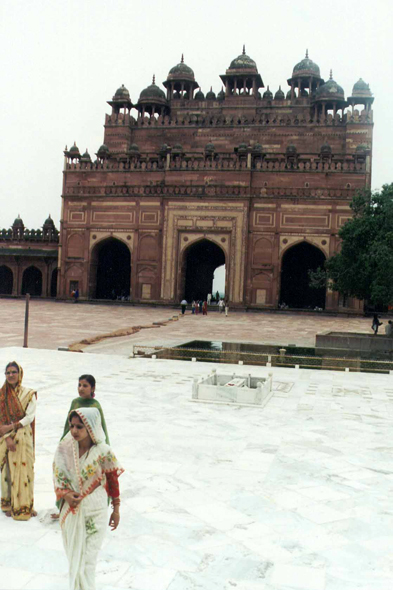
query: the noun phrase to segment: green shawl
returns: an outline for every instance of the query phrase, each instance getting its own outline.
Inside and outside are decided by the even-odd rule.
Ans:
[[[105,420],[101,405],[96,399],[92,398],[88,398],[78,397],[73,400],[71,404],[70,408],[68,412],[63,433],[61,440],[64,438],[69,431],[69,422],[68,417],[71,412],[76,409],[82,408],[93,407],[98,409],[100,413],[102,426],[105,434],[106,443],[109,445],[109,438],[108,434]]]

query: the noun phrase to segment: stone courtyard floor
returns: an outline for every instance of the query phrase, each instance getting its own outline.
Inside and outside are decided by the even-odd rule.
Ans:
[[[212,313],[205,317],[186,316],[159,328],[148,328],[128,337],[107,339],[84,349],[89,355],[55,350],[76,341],[128,327],[166,320],[177,312],[171,309],[82,305],[32,300],[29,349],[20,348],[23,339],[24,301],[0,299],[0,366],[13,358],[21,362],[25,372],[24,384],[38,389],[35,479],[35,504],[39,518],[19,523],[0,514],[0,590],[67,590],[67,564],[58,523],[49,519],[54,507],[51,465],[70,402],[77,394],[77,377],[83,373],[93,373],[97,379],[97,398],[103,406],[113,449],[126,470],[121,479],[121,522],[118,531],[107,533],[98,563],[96,590],[376,590],[393,589],[393,510],[392,505],[393,475],[393,375],[222,365],[211,363],[128,358],[133,343],[173,345],[197,338],[248,342],[313,345],[316,333],[326,329],[370,332],[369,318],[338,318],[316,315],[231,313],[228,318]],[[192,380],[213,370],[265,376],[272,370],[274,394],[264,409],[190,402]]]
[[[179,314],[179,309],[166,308],[78,304],[37,300],[33,299],[30,303],[29,347],[53,349],[65,347],[74,342],[122,329],[140,325],[149,327],[129,336],[107,339],[88,347],[85,351],[108,354],[119,354],[130,355],[133,344],[160,345],[175,345],[196,339],[279,344],[295,344],[299,346],[315,346],[315,333],[326,330],[362,332],[371,333],[371,319],[362,317],[336,317],[314,314],[299,315],[295,313],[230,312],[227,318],[215,311],[209,312],[207,316],[193,316],[189,310],[184,317],[160,327],[153,327],[153,322],[167,321],[171,316]],[[24,310],[24,300],[0,299],[0,346],[23,346]]]
[[[35,479],[35,504],[39,517],[26,522],[17,522],[0,515],[0,587],[4,590],[67,590],[67,566],[59,525],[49,518],[55,506],[51,475],[52,459],[71,399],[76,396],[77,375],[87,372],[97,376],[97,397],[103,406],[113,449],[126,470],[121,479],[121,524],[116,532],[108,531],[98,561],[97,590],[371,590],[390,590],[393,586],[392,431],[393,409],[393,376],[274,368],[273,396],[264,409],[190,402],[192,379],[213,370],[232,372],[240,367],[164,360],[130,359],[114,355],[80,354],[39,349],[0,348],[0,365],[15,357],[25,369],[25,385],[38,388]],[[242,367],[242,371],[264,376],[270,370],[263,367]]]

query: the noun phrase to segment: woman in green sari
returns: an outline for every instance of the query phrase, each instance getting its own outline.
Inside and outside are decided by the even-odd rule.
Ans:
[[[78,389],[79,397],[72,400],[72,402],[68,412],[63,433],[61,440],[64,438],[69,431],[69,414],[73,411],[77,409],[90,407],[94,407],[99,410],[101,417],[101,423],[105,434],[106,444],[110,444],[105,420],[101,405],[95,398],[95,393],[96,381],[93,375],[85,374],[79,377],[78,384]]]

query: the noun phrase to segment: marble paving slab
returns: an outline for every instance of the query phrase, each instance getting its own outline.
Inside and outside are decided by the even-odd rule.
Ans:
[[[138,590],[390,590],[393,586],[392,532],[393,528],[392,490],[393,482],[392,401],[393,376],[256,367],[251,370],[262,377],[273,371],[274,381],[282,384],[262,413],[248,407],[190,403],[192,380],[221,367],[217,364],[126,358],[114,355],[82,354],[10,347],[0,349],[0,363],[15,359],[21,362],[25,372],[25,385],[38,388],[35,502],[39,517],[23,524],[0,515],[0,588],[18,590],[67,590],[67,564],[58,523],[49,519],[54,507],[51,473],[52,459],[71,399],[75,398],[78,375],[92,372],[97,379],[97,397],[104,409],[113,449],[127,471],[121,478],[121,521],[118,531],[108,531],[98,561],[97,590],[133,589]]]

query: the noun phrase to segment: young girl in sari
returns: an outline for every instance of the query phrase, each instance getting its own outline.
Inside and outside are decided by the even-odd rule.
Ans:
[[[60,441],[55,455],[53,468],[56,499],[61,501],[60,522],[64,546],[69,563],[69,576],[70,590],[95,590],[95,570],[98,553],[104,538],[107,522],[107,497],[111,497],[113,509],[109,521],[110,529],[115,530],[119,523],[120,496],[118,482],[118,478],[123,471],[111,449],[104,441],[105,437],[101,424],[100,414],[98,408],[79,408],[69,414],[69,433]]]
[[[37,392],[22,386],[23,368],[17,363],[13,361],[8,363],[5,370],[6,380],[0,391],[0,458],[1,480],[1,509],[6,515],[16,520],[28,520],[37,514],[33,509],[34,497],[34,430]]]
[[[107,444],[110,444],[105,420],[102,408],[99,402],[95,398],[96,381],[93,375],[84,374],[79,377],[78,384],[78,389],[79,397],[73,399],[68,412],[62,437],[63,439],[69,431],[69,422],[68,417],[71,411],[80,408],[94,407],[99,410],[101,418],[101,424],[105,434],[105,439]]]

